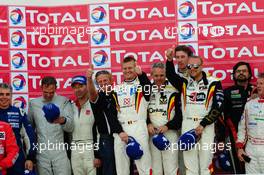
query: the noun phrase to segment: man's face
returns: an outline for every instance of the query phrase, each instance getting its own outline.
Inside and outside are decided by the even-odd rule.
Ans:
[[[76,83],[72,86],[72,87],[74,91],[74,93],[77,99],[82,99],[87,95],[88,91],[87,86],[82,84]]]
[[[234,73],[234,75],[235,81],[244,82],[248,81],[250,74],[249,76],[249,71],[246,65],[241,65],[241,67],[240,65]]]
[[[188,58],[189,58],[187,53],[186,53],[183,51],[178,51],[175,53],[175,57],[178,64],[178,68],[181,69],[185,69],[188,63]]]
[[[165,82],[166,78],[165,69],[157,68],[153,68],[152,71],[152,77],[153,79],[155,84],[159,86],[163,85]]]
[[[258,95],[263,98],[264,98],[264,78],[258,78],[257,81],[257,87]]]
[[[130,61],[130,62],[123,63],[122,65],[122,69],[124,77],[124,80],[133,80],[136,76],[135,67],[136,65],[134,61]]]
[[[196,79],[198,77],[202,74],[202,69],[201,60],[197,58],[191,58],[188,60],[188,64],[187,66],[189,75],[194,78]]]
[[[43,97],[47,102],[52,101],[53,98],[56,90],[56,86],[54,85],[43,85],[42,87],[42,91]]]
[[[10,89],[8,89],[0,88],[0,109],[7,109],[11,104],[11,103],[12,99],[11,101],[12,95]]]
[[[105,93],[107,89],[109,91],[111,88],[112,83],[112,79],[111,79],[110,75],[106,74],[103,74],[99,75],[96,79],[96,81],[100,89],[98,90],[102,89]]]

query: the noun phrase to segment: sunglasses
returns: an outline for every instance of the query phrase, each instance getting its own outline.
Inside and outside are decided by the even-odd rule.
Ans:
[[[191,69],[192,68],[197,69],[201,66],[198,64],[188,64],[187,67],[187,69]]]

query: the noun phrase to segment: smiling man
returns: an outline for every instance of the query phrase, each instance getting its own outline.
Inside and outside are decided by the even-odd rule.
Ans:
[[[150,83],[145,73],[141,71],[139,67],[136,65],[136,61],[134,57],[130,56],[125,57],[122,63],[122,69],[124,77],[124,82],[117,86],[117,99],[119,107],[117,116],[118,120],[122,127],[124,131],[117,136],[115,136],[115,141],[114,145],[116,160],[116,167],[118,175],[128,175],[130,162],[128,157],[125,152],[125,147],[128,140],[128,136],[134,137],[141,146],[143,150],[143,155],[140,159],[135,161],[139,175],[151,175],[151,158],[149,149],[148,138],[148,134],[146,122],[147,118],[147,108],[149,100],[150,93],[143,90],[145,86],[141,83],[148,82],[145,84],[150,84]]]
[[[12,127],[13,131],[14,131],[18,146],[19,146],[19,156],[14,165],[12,168],[8,169],[7,174],[10,175],[15,174],[19,175],[23,175],[25,169],[32,170],[33,168],[33,162],[35,159],[35,155],[36,151],[34,151],[33,146],[36,140],[34,131],[27,118],[27,116],[24,110],[11,105],[12,101],[12,87],[9,85],[5,83],[0,83],[0,120],[9,123]],[[24,150],[24,145],[26,145],[27,150]],[[30,144],[25,144],[25,143],[29,143]]]
[[[186,170],[186,175],[195,174],[204,174],[202,175],[210,174],[210,167],[212,160],[213,155],[212,150],[203,148],[203,145],[213,145],[214,141],[215,134],[214,129],[214,124],[220,115],[222,111],[222,106],[224,98],[221,82],[215,78],[207,75],[202,71],[203,67],[203,61],[201,57],[197,56],[190,56],[188,62],[187,66],[189,75],[188,79],[183,78],[177,74],[176,74],[173,63],[173,60],[169,58],[166,63],[166,71],[167,77],[171,84],[177,89],[181,92],[182,112],[183,116],[182,129],[182,134],[192,129],[195,129],[196,134],[201,136],[199,143],[202,147],[198,149],[192,149],[183,153]],[[194,165],[193,162],[197,162]]]

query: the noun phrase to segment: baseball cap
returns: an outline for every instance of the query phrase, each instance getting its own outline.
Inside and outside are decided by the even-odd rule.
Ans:
[[[77,83],[82,85],[86,85],[87,81],[86,77],[85,76],[77,75],[78,76],[74,76],[72,79],[72,81],[71,86],[72,86]]]

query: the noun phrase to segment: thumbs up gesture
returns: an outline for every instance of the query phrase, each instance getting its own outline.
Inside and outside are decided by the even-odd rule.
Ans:
[[[93,64],[90,64],[88,69],[87,70],[86,75],[87,79],[92,79],[93,71]]]

